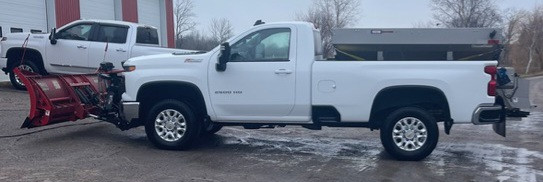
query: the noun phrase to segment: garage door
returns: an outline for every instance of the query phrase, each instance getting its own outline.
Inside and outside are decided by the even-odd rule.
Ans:
[[[29,32],[32,30],[37,31],[41,31],[46,32],[47,28],[46,13],[46,7],[45,0],[27,0],[23,1],[19,0],[0,0],[0,25],[2,32],[2,36],[12,31],[12,30],[17,31],[21,30],[25,32]]]
[[[138,13],[139,23],[142,24],[153,26],[157,28],[160,28],[160,9],[159,0],[139,0],[137,1],[138,7]]]
[[[80,8],[81,18],[84,19],[96,19],[111,20],[115,20],[115,10],[114,1],[110,0],[81,0],[80,3]]]

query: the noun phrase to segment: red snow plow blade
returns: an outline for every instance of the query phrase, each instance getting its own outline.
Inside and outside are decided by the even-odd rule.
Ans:
[[[65,75],[51,75],[43,76],[16,68],[14,72],[24,84],[28,92],[30,99],[30,113],[20,128],[30,128],[70,121],[75,121],[91,117],[106,121],[111,121],[119,125],[119,108],[115,103],[120,103],[120,94],[123,89],[119,89],[119,85],[122,85],[122,77],[117,75],[122,71],[112,71],[111,69],[93,74]]]
[[[15,68],[14,72],[24,84],[30,96],[30,113],[20,128],[29,128],[69,121],[74,121],[87,118],[91,114],[97,114],[98,109],[97,107],[100,101],[99,98],[105,94],[105,85],[99,82],[98,74],[68,75],[53,75],[43,76]]]

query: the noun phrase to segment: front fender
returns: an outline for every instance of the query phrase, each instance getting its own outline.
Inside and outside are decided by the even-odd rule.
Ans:
[[[139,70],[132,72],[124,72],[125,81],[125,85],[126,91],[123,95],[123,101],[128,102],[134,101],[140,102],[139,100],[140,90],[151,84],[162,83],[184,83],[193,87],[197,89],[200,93],[205,105],[206,110],[208,115],[212,116],[216,115],[211,108],[208,91],[205,72],[199,69],[166,68],[158,70],[152,69],[144,70],[146,69]]]
[[[33,47],[25,47],[27,48],[19,47],[13,47],[9,49],[8,50],[6,54],[6,63],[5,68],[1,69],[6,73],[10,72],[14,68],[21,63],[22,59],[31,58],[35,58],[37,62],[35,62],[40,68],[43,71],[45,71],[43,63],[43,57],[42,52],[41,52],[37,49]]]

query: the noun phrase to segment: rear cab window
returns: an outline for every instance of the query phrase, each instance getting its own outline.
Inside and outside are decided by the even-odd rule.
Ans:
[[[154,45],[159,46],[158,30],[154,28],[150,27],[138,27],[137,30],[136,44],[141,44]]]
[[[313,32],[314,40],[315,57],[316,56],[323,56],[323,45],[321,36],[320,31],[315,29]]]

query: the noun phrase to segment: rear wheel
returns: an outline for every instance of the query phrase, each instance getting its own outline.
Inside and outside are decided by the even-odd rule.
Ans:
[[[157,147],[161,149],[174,150],[181,150],[189,148],[193,141],[197,139],[199,132],[199,125],[193,112],[187,104],[181,101],[168,99],[157,103],[151,108],[147,117],[145,125],[146,134],[150,141]]]
[[[407,107],[405,108],[401,108],[391,113],[386,119],[384,124],[381,129],[381,141],[386,151],[395,158],[399,160],[408,160],[412,161],[421,160],[428,156],[435,148],[437,144],[439,136],[439,131],[435,118],[426,111],[422,109],[413,107]]]
[[[20,68],[19,69],[27,71],[36,73],[40,73],[40,71],[39,69],[33,62],[29,61],[24,61],[23,63],[16,67]],[[16,76],[12,70],[9,74],[11,84],[17,89],[20,90],[25,90],[26,88],[22,82],[18,77],[17,74]]]

